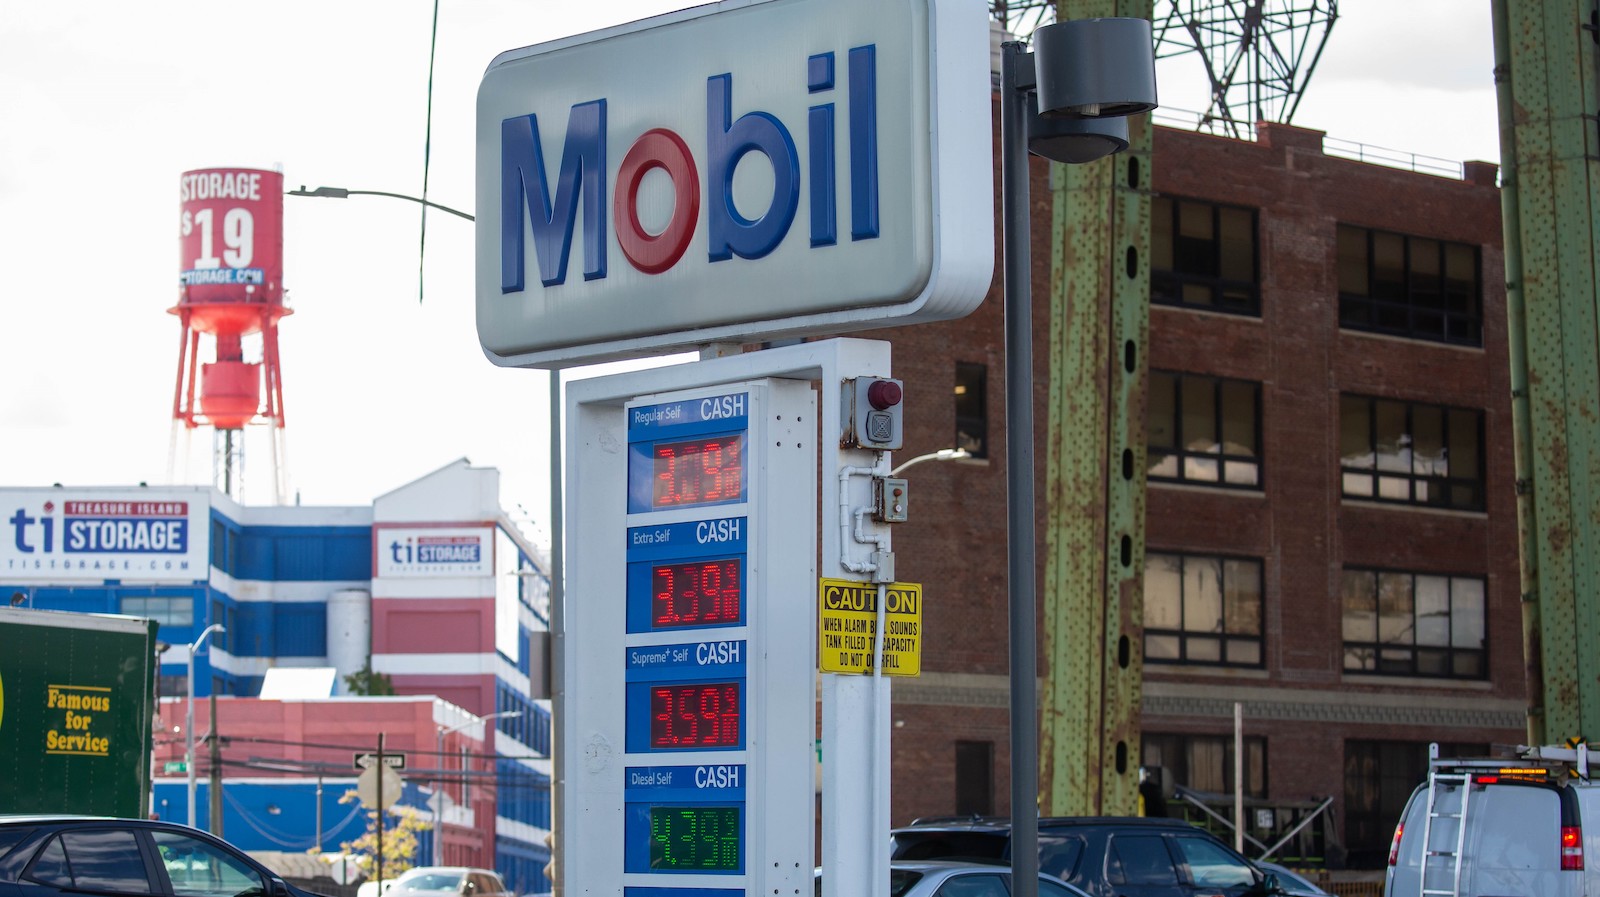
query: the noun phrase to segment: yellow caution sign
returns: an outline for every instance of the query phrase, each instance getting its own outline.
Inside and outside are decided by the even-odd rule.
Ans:
[[[871,674],[873,667],[873,650],[877,617],[878,585],[851,580],[822,578],[819,589],[819,670],[824,673]],[[883,674],[893,676],[920,676],[922,610],[922,585],[915,583],[894,583],[886,586],[885,615],[886,626],[883,642]]]

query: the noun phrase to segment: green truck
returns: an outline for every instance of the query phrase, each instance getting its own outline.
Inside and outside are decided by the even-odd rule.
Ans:
[[[0,813],[64,813],[143,818],[149,805],[155,686],[156,622],[134,617],[0,607]]]

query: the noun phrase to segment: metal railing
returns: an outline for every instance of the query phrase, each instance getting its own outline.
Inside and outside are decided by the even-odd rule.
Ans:
[[[1393,168],[1455,179],[1463,179],[1464,163],[1428,155],[1366,144],[1325,135],[1322,142],[1323,152],[1327,155]],[[1156,124],[1252,142],[1257,140],[1255,124],[1189,110],[1162,107],[1152,114]]]

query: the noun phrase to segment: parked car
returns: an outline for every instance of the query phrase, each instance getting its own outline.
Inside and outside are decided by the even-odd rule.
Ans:
[[[890,865],[890,882],[888,897],[1011,897],[1009,868],[989,863],[946,861],[892,861]],[[1040,873],[1038,892],[1041,897],[1088,897],[1084,892],[1051,876]],[[815,897],[823,897],[823,869],[817,868]]]
[[[1585,846],[1594,847],[1600,828],[1600,784],[1589,779],[1587,753],[1565,748],[1532,748],[1516,759],[1439,759],[1435,745],[1428,778],[1413,791],[1396,829],[1386,872],[1385,893],[1391,897],[1418,897],[1423,893],[1469,897],[1484,895],[1536,895],[1540,897],[1572,897],[1600,894],[1600,861],[1586,863]]]
[[[1264,873],[1275,875],[1281,888],[1291,897],[1333,897],[1328,892],[1322,889],[1299,873],[1279,864],[1257,860],[1253,864]]]
[[[1094,897],[1186,897],[1203,894],[1230,897],[1266,897],[1285,894],[1274,875],[1264,873],[1209,833],[1181,820],[1150,817],[1051,817],[1039,819],[1039,868]],[[997,818],[921,820],[891,833],[891,857],[899,860],[943,858],[1010,861],[1010,820]]]
[[[515,897],[508,890],[503,880],[495,871],[482,868],[455,866],[420,866],[408,870],[397,877],[392,886],[384,890],[384,897]]]
[[[150,820],[68,816],[0,816],[0,897],[49,897],[90,894],[138,897],[318,897],[311,892],[295,887],[233,846],[205,832],[174,823]]]

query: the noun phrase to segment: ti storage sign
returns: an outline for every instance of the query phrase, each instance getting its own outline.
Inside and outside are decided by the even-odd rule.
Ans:
[[[374,527],[374,551],[376,575],[381,578],[459,577],[493,577],[494,531],[493,527],[415,527],[379,525]]]
[[[730,0],[502,54],[491,63],[480,84],[477,111],[476,309],[479,339],[488,357],[503,365],[548,367],[673,351],[713,342],[851,330],[961,317],[980,303],[991,281],[994,254],[987,7],[978,0]]]
[[[196,582],[209,577],[209,492],[200,489],[68,490],[55,488],[0,491],[0,574],[21,581],[34,580]]]

